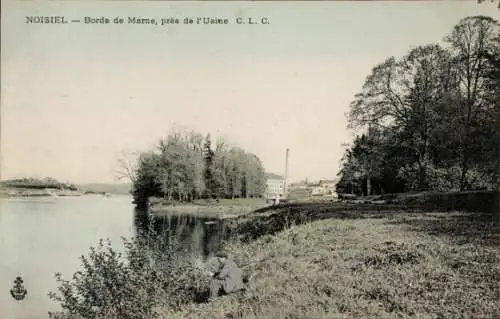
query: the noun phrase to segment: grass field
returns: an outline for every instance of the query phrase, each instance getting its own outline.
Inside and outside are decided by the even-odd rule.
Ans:
[[[261,222],[262,230],[255,229],[253,239],[244,241],[231,240],[226,244],[232,258],[252,277],[246,291],[220,298],[212,303],[188,304],[182,311],[171,313],[165,310],[163,318],[416,318],[493,318],[500,313],[500,270],[499,227],[481,214],[404,212],[394,210],[369,212],[361,208],[352,212],[329,212],[327,206],[309,207],[310,212],[322,212],[326,219],[288,227],[270,226],[265,230],[266,220]],[[274,220],[268,217],[267,226]]]

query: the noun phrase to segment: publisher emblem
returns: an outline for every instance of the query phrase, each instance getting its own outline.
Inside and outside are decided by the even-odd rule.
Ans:
[[[27,293],[27,291],[24,286],[23,284],[23,280],[19,275],[14,281],[14,285],[12,289],[10,291],[11,295],[15,300],[19,301],[24,299]]]

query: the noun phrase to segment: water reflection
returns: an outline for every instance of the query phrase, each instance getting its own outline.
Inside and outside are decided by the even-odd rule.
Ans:
[[[155,215],[151,214],[146,210],[136,208],[134,212],[134,221],[136,230],[136,234],[147,233],[151,233],[151,227],[157,235],[158,234],[167,241],[172,238],[176,239],[180,245],[180,249],[205,258],[216,251],[221,248],[222,240],[227,234],[227,228],[223,220],[201,216],[185,215],[176,213],[161,215]]]
[[[117,251],[124,252],[120,238],[134,236],[133,208],[130,197],[117,195],[108,198],[95,196],[47,198],[0,198],[0,285],[3,289],[0,294],[0,318],[10,319],[47,318],[47,312],[60,310],[60,305],[47,297],[48,292],[57,292],[58,285],[54,277],[55,272],[60,272],[64,279],[70,279],[75,272],[81,269],[81,254],[87,255],[91,246],[95,247],[99,240],[109,238]],[[13,281],[19,276],[23,281],[18,284]],[[22,300],[15,300],[24,295],[24,288],[28,291]]]

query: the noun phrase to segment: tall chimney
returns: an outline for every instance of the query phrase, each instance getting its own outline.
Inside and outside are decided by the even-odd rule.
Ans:
[[[287,196],[287,187],[288,169],[289,153],[289,149],[287,147],[286,151],[285,168],[284,185],[284,191],[283,189],[284,198],[288,197]]]

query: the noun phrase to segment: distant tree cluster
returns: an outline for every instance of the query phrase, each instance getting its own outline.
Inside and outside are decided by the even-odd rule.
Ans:
[[[350,106],[349,118],[349,128],[361,130],[362,134],[357,135],[353,143],[345,152],[337,191],[361,194],[374,194],[429,190],[444,191],[494,188],[500,177],[500,34],[498,22],[490,17],[475,16],[462,19],[444,39],[444,46],[433,44],[415,47],[401,58],[391,57],[373,68]]]
[[[160,140],[156,149],[140,154],[132,179],[133,186],[132,191],[136,204],[143,205],[149,197],[161,197],[169,200],[186,201],[203,198],[222,198],[259,197],[264,194],[266,181],[264,168],[260,160],[256,155],[246,152],[242,148],[228,146],[221,138],[213,147],[210,133],[205,136],[195,132],[178,132],[174,131],[166,138]]]
[[[53,178],[49,177],[38,179],[40,178],[26,178],[7,180],[0,182],[0,186],[14,188],[37,189],[46,189],[46,188],[50,189],[71,190],[75,191],[79,189],[75,185],[67,183],[63,183]]]

